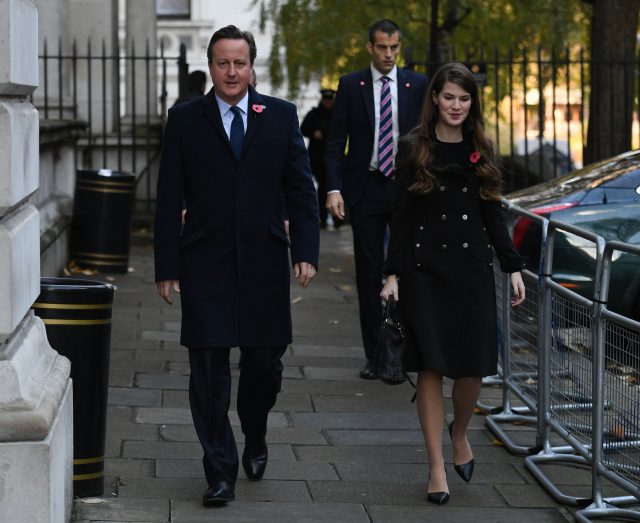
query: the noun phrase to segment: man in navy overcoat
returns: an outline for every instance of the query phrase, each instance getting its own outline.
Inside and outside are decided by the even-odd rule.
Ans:
[[[319,246],[319,221],[317,201],[306,149],[300,132],[295,106],[289,102],[261,95],[249,86],[256,49],[252,34],[229,25],[213,34],[207,53],[214,87],[205,97],[171,108],[166,126],[158,181],[155,229],[155,264],[158,293],[171,305],[171,291],[180,292],[182,308],[181,344],[188,348],[191,371],[189,396],[194,425],[204,451],[203,464],[208,487],[203,496],[204,506],[224,504],[234,498],[239,459],[228,415],[231,386],[229,354],[231,347],[240,347],[243,355],[236,406],[245,438],[242,465],[249,480],[261,480],[267,463],[266,429],[268,413],[275,403],[282,376],[281,357],[291,340],[289,249],[296,278],[304,288],[316,274]],[[289,237],[284,231],[284,204],[290,221]],[[183,226],[180,219],[183,202],[187,210]]]
[[[344,203],[349,206],[354,242],[354,248],[361,329],[366,360],[360,376],[365,379],[374,379],[373,358],[382,318],[381,302],[379,297],[384,259],[384,240],[387,227],[390,223],[395,200],[395,188],[393,163],[399,137],[403,136],[417,124],[427,87],[427,79],[425,75],[397,68],[395,63],[400,50],[400,30],[393,21],[385,19],[370,25],[367,48],[371,58],[371,67],[343,76],[340,80],[335,100],[326,146],[327,209],[336,217],[345,218]],[[388,103],[383,95],[388,86]],[[344,154],[348,140],[348,152]]]

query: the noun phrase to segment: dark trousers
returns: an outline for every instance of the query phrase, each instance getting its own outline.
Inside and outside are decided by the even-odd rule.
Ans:
[[[238,470],[238,454],[228,414],[231,391],[231,377],[229,360],[230,348],[199,348],[189,350],[189,359],[191,371],[189,390],[190,407],[195,428],[204,452],[203,463],[206,479],[208,484],[218,481],[236,482]],[[260,444],[266,436],[268,413],[275,404],[277,395],[280,390],[283,370],[281,359],[287,346],[270,348],[242,348],[242,362],[238,387],[237,410],[245,440],[245,445]]]
[[[366,358],[373,358],[382,319],[382,306],[379,294],[382,288],[382,281],[385,250],[385,237],[387,228],[390,224],[396,196],[395,182],[380,175],[370,173],[364,193],[358,204],[350,208],[353,233],[355,262],[361,331]]]

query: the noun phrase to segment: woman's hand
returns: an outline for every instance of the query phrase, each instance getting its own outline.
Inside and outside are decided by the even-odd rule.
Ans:
[[[519,305],[525,300],[525,288],[523,280],[520,272],[515,272],[511,274],[511,283],[513,291],[513,295],[511,301],[512,308]]]
[[[396,302],[399,300],[398,287],[397,277],[392,274],[387,276],[385,284],[380,294],[381,297],[387,302],[389,295],[393,295]]]

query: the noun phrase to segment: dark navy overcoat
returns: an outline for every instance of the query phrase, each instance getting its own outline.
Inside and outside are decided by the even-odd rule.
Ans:
[[[235,158],[223,125],[213,90],[203,97],[170,109],[164,136],[158,183],[155,228],[155,281],[179,279],[181,288],[182,318],[181,344],[189,348],[210,347],[271,347],[291,343],[289,248],[292,263],[308,262],[318,267],[319,223],[317,199],[305,146],[300,132],[295,106],[289,102],[262,95],[250,88],[247,127],[240,159]],[[285,206],[290,222],[290,240],[286,235],[284,227]],[[181,210],[184,204],[187,210],[185,225],[181,226]]]

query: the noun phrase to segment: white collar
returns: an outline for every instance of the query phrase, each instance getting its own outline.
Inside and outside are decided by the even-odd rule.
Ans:
[[[380,72],[371,64],[370,67],[372,75],[373,82],[375,83],[379,80],[384,76],[388,77],[392,81],[397,83],[397,68],[396,64],[388,74],[384,75]]]
[[[228,103],[220,98],[216,93],[215,96],[221,115],[224,116],[229,111],[232,106]],[[235,105],[242,110],[246,116],[248,113],[249,92],[248,88],[245,96]]]

